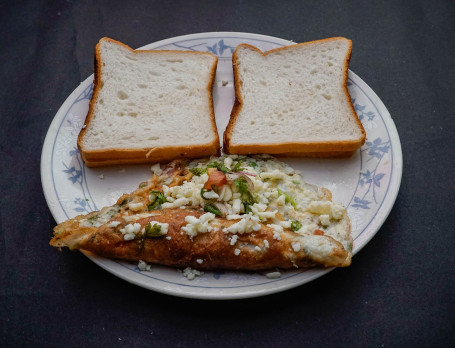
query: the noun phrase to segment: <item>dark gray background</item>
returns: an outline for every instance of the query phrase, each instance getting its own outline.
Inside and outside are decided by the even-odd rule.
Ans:
[[[450,346],[455,338],[454,311],[455,156],[455,101],[455,1],[350,1],[86,1],[1,1],[0,6],[0,168],[1,172],[0,311],[1,346],[189,346],[325,346],[329,347],[348,346],[388,347],[393,346]],[[95,45],[102,36],[109,36],[136,48],[172,36],[209,31],[237,31],[264,34],[300,42],[335,36],[344,36],[353,40],[353,53],[350,66],[380,97],[390,112],[398,129],[403,149],[404,169],[400,193],[388,219],[375,237],[355,258],[351,267],[334,271],[315,281],[286,292],[261,298],[226,302],[190,300],[163,295],[131,285],[104,271],[78,252],[58,252],[48,245],[55,224],[43,196],[40,179],[40,155],[46,132],[57,110],[73,90],[93,72],[93,54]]]

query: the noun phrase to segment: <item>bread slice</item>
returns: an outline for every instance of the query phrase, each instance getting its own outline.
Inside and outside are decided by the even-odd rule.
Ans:
[[[107,38],[102,38],[96,46],[94,90],[85,124],[79,135],[77,144],[83,159],[87,166],[98,166],[119,164],[150,163],[170,160],[182,157],[199,157],[219,154],[220,148],[213,107],[212,90],[218,59],[214,54],[188,51],[152,50],[134,50],[120,42]]]
[[[247,154],[264,153],[295,156],[328,157],[349,156],[365,142],[365,131],[355,112],[347,87],[348,69],[352,45],[351,40],[338,37],[288,46],[271,50],[264,54],[254,46],[242,44],[237,47],[233,55],[233,61],[236,99],[228,126],[224,134],[224,146],[223,151],[229,154]]]

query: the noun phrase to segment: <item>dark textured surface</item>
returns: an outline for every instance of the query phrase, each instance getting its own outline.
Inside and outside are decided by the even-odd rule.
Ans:
[[[455,252],[455,110],[455,3],[451,1],[313,1],[143,1],[139,2],[109,1],[1,1],[0,6],[0,92],[0,167],[2,196],[0,254],[0,346],[191,346],[373,346],[451,346],[455,337],[454,301]],[[46,132],[56,112],[67,97],[93,70],[93,48],[101,36],[109,36],[136,47],[173,36],[208,31],[243,31],[280,37],[298,42],[334,36],[345,36],[353,39],[354,49],[350,67],[378,94],[392,115],[401,139],[404,162],[402,185],[393,210],[378,234],[355,258],[351,267],[334,271],[308,284],[283,293],[256,299],[222,302],[209,302],[169,297],[131,285],[102,270],[80,253],[57,253],[48,244],[55,223],[45,202],[40,181],[40,155]]]

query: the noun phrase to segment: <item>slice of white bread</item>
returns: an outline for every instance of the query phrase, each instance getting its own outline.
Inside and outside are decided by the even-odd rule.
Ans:
[[[149,163],[172,160],[181,157],[201,157],[219,154],[220,148],[213,107],[212,90],[218,59],[214,54],[188,51],[152,50],[134,50],[120,42],[107,38],[102,38],[96,46],[94,90],[85,124],[78,137],[78,147],[85,163],[89,167],[120,164]]]
[[[223,151],[229,154],[248,154],[263,153],[310,157],[349,156],[365,142],[365,131],[355,112],[347,87],[348,69],[352,45],[351,40],[339,37],[288,46],[271,50],[264,54],[254,46],[242,44],[237,47],[233,55],[233,61],[236,98],[229,123],[224,134],[224,144]]]

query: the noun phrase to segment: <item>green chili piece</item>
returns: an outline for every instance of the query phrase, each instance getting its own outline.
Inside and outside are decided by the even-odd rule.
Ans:
[[[212,213],[218,216],[222,216],[222,214],[216,207],[209,203],[204,205],[204,211]]]
[[[202,168],[196,167],[194,168],[193,168],[189,170],[193,175],[200,176],[205,173],[207,172],[207,168]]]
[[[217,161],[215,161],[213,162],[206,167],[211,168],[216,168],[220,171],[224,173],[228,173],[229,171],[229,170],[224,164]]]
[[[241,165],[243,161],[244,160],[240,160],[232,167],[232,171],[235,172],[236,172],[244,170],[245,169],[241,167]]]
[[[297,205],[292,196],[289,195],[281,190],[282,189],[277,188],[279,195],[284,195],[285,197],[285,202],[288,203],[289,203],[295,208]]]
[[[159,209],[159,206],[167,201],[166,197],[164,196],[162,192],[158,191],[150,191],[152,192],[150,193],[155,195],[155,197],[154,201],[149,204],[148,207],[148,211],[151,211],[155,209]]]
[[[293,231],[297,231],[301,229],[302,225],[299,221],[295,220],[291,222],[291,230]]]
[[[161,225],[157,224],[151,225],[153,224],[149,223],[145,226],[145,235],[148,237],[157,237],[162,236],[161,227]]]

